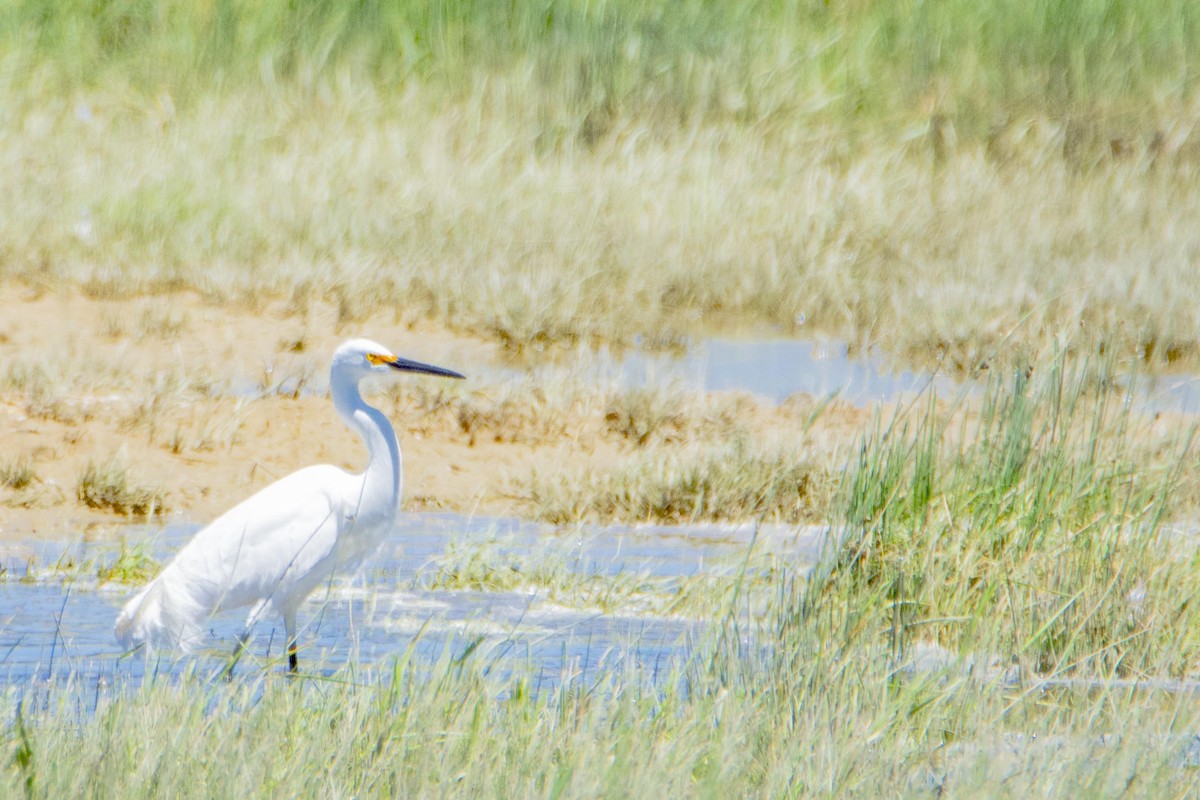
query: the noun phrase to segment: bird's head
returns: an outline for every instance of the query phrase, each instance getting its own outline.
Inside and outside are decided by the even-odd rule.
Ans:
[[[411,372],[460,379],[465,377],[461,374],[451,370],[398,357],[389,350],[378,343],[365,339],[353,339],[342,344],[334,353],[332,366],[334,371],[345,371],[360,377],[376,374],[384,374],[402,372]]]

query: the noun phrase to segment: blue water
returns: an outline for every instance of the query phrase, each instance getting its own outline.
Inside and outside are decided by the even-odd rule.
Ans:
[[[630,386],[674,384],[686,389],[702,391],[745,391],[776,402],[798,393],[822,397],[836,394],[845,401],[861,406],[883,401],[891,401],[924,391],[932,386],[942,393],[954,392],[956,384],[947,377],[904,369],[892,369],[882,357],[850,357],[848,345],[837,341],[707,339],[697,343],[683,356],[659,355],[635,351],[624,356],[619,363],[621,382]]]
[[[851,355],[847,343],[832,340],[708,338],[693,341],[684,353],[653,352],[635,348],[614,353],[604,348],[595,351],[585,348],[540,364],[535,362],[519,369],[487,363],[458,364],[472,378],[484,384],[530,378],[536,382],[566,374],[589,383],[623,388],[670,387],[693,391],[743,391],[778,404],[796,393],[821,398],[835,396],[858,407],[906,399],[931,389],[944,398],[981,390],[980,383],[954,379],[944,374],[902,368],[877,353]],[[1124,399],[1141,411],[1200,414],[1200,376],[1188,374],[1145,374],[1127,380]],[[262,394],[322,394],[328,389],[325,368],[310,364],[302,370],[304,376],[284,370],[267,383],[244,381],[228,388],[235,394],[251,396]]]
[[[706,626],[702,620],[654,615],[637,609],[600,610],[557,602],[536,587],[512,592],[464,591],[430,588],[439,567],[450,556],[476,552],[481,545],[503,565],[548,553],[573,574],[614,576],[629,574],[667,579],[712,570],[730,576],[743,561],[753,538],[757,552],[769,551],[802,567],[817,558],[824,538],[820,530],[780,528],[756,532],[752,526],[602,528],[567,532],[510,519],[473,519],[451,514],[405,515],[379,554],[356,575],[344,577],[315,593],[301,611],[301,671],[325,675],[348,663],[378,667],[411,649],[413,658],[429,662],[470,649],[489,655],[497,669],[530,675],[542,687],[634,666],[650,676],[686,655]],[[155,659],[123,653],[110,632],[117,612],[135,586],[97,585],[93,576],[65,582],[54,565],[115,559],[117,544],[82,542],[12,547],[0,559],[6,571],[0,587],[0,681],[45,693],[66,684],[86,691],[141,682],[148,673],[176,675],[191,667],[217,676],[225,667],[245,617],[245,608],[213,617],[209,638],[199,653],[187,656],[169,653]],[[284,636],[280,620],[262,622],[235,671],[248,676],[281,671]],[[152,536],[154,555],[165,560],[195,531],[196,526],[173,526],[158,530],[133,526],[124,535],[129,545]]]
[[[1140,406],[1152,412],[1162,411],[1193,415],[1200,414],[1200,376],[1188,375],[1159,375],[1144,382],[1145,386],[1142,392],[1142,397],[1136,399]]]
[[[515,379],[530,374],[542,376],[566,371],[592,382],[628,387],[669,386],[698,391],[744,391],[779,403],[797,392],[820,397],[835,395],[856,405],[895,400],[934,387],[943,393],[953,392],[958,385],[946,376],[894,368],[880,356],[851,357],[848,345],[838,341],[713,339],[696,340],[684,354],[655,352],[633,349],[615,355],[604,349],[595,352],[583,349],[541,365],[534,363],[526,370],[487,364],[460,364],[472,377],[485,383]],[[310,365],[301,376],[282,372],[267,383],[244,381],[229,389],[239,395],[310,393],[322,394],[328,387],[324,370]]]

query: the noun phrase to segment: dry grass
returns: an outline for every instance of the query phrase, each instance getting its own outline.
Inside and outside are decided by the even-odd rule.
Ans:
[[[1020,143],[1020,158],[994,159],[983,145],[960,145],[935,171],[923,146],[868,139],[847,155],[837,130],[750,133],[713,129],[667,138],[645,135],[636,122],[592,149],[545,156],[522,144],[521,119],[496,118],[471,138],[461,134],[461,118],[485,113],[486,97],[468,97],[464,108],[392,116],[386,98],[331,97],[297,125],[244,97],[196,111],[168,135],[146,121],[100,113],[101,134],[87,137],[65,108],[52,123],[71,143],[14,163],[12,181],[23,188],[0,200],[0,218],[8,220],[9,277],[80,286],[95,294],[118,297],[182,285],[233,303],[288,296],[304,286],[341,299],[343,324],[384,307],[411,318],[433,318],[521,349],[550,342],[631,341],[637,333],[668,341],[721,320],[768,323],[785,332],[819,331],[917,357],[971,369],[1018,342],[1036,349],[1066,335],[1082,349],[1101,348],[1163,362],[1194,362],[1200,335],[1192,310],[1200,300],[1188,279],[1200,201],[1193,163],[1153,169],[1148,156],[1108,161],[1083,171],[1061,157],[1065,128],[1043,121],[1044,137]],[[94,242],[79,242],[67,215],[93,207]],[[65,187],[73,194],[55,213],[27,200]],[[39,228],[37,239],[10,241],[21,226]],[[135,151],[143,168],[131,177],[122,166]],[[414,110],[432,105],[417,92],[404,105]],[[249,119],[252,131],[229,125],[231,119]],[[266,138],[279,144],[266,153],[256,144]],[[183,322],[145,319],[150,326]]]
[[[753,519],[799,523],[824,519],[829,512],[834,482],[830,467],[807,453],[735,440],[731,443],[677,450],[652,450],[638,455],[625,466],[604,472],[574,470],[556,476],[533,475],[529,497],[535,514],[551,523],[570,524],[585,520],[657,521],[683,524],[707,521],[738,521]]]
[[[44,27],[44,38],[24,36],[19,13],[8,33],[14,55],[0,65],[7,148],[0,160],[9,190],[0,200],[0,278],[114,298],[189,287],[215,302],[259,308],[270,298],[286,298],[301,318],[314,297],[334,301],[343,328],[382,308],[405,320],[435,319],[519,350],[571,342],[672,343],[723,324],[764,325],[784,334],[813,331],[968,370],[1013,349],[1034,354],[1058,341],[1162,364],[1200,364],[1199,294],[1192,277],[1200,205],[1194,91],[1179,82],[1195,56],[1178,42],[1196,15],[1178,4],[1130,6],[1106,16],[1091,7],[989,11],[952,4],[911,14],[876,5],[801,13],[789,6],[706,8],[611,3],[587,13],[562,10],[550,27],[532,11],[452,3],[433,16],[399,1],[343,13],[312,9],[323,25],[279,42],[280,10],[227,7],[237,36],[207,17],[174,10],[173,26],[160,26],[156,3],[130,11],[117,36],[97,17],[81,29],[68,10],[23,22]],[[172,339],[191,329],[187,316],[166,312],[113,325],[113,333]],[[219,64],[259,54],[219,82],[197,81],[239,35]],[[390,40],[402,30],[446,49],[397,63],[416,44]],[[145,63],[160,65],[148,84]]]
[[[89,461],[76,482],[76,495],[78,500],[89,507],[106,510],[124,516],[152,516],[165,514],[167,510],[163,490],[154,487],[131,483],[128,466],[120,456],[100,461]]]
[[[21,490],[33,484],[37,479],[37,475],[33,465],[32,458],[27,454],[22,454],[0,466],[0,486],[14,490]]]

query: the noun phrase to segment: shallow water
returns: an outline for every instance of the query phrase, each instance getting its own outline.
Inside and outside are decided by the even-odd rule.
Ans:
[[[859,407],[912,397],[931,389],[943,397],[982,390],[980,382],[956,381],[945,375],[926,371],[895,368],[894,363],[877,355],[851,357],[847,343],[837,341],[702,339],[683,355],[655,354],[635,350],[617,359],[601,353],[598,357],[598,372],[625,387],[672,385],[696,391],[745,391],[778,403],[797,392],[820,397],[835,396]],[[1148,413],[1167,412],[1191,415],[1200,414],[1200,375],[1178,374],[1143,375],[1127,378],[1125,401]]]
[[[540,685],[557,685],[565,680],[590,680],[608,671],[634,666],[650,677],[687,654],[705,627],[701,620],[651,614],[634,607],[607,611],[556,602],[544,590],[476,591],[430,588],[439,566],[456,553],[480,553],[510,564],[503,556],[549,554],[570,573],[584,575],[692,576],[705,571],[737,569],[753,539],[756,552],[771,552],[801,567],[818,557],[824,538],[819,529],[755,529],[751,526],[603,528],[562,533],[546,527],[507,519],[474,519],[448,514],[405,515],[378,555],[356,574],[317,591],[301,611],[301,669],[326,674],[351,661],[365,667],[382,666],[411,648],[416,659],[428,662],[472,648],[487,655],[496,670],[527,673]],[[111,562],[118,547],[111,542],[45,543],[0,553],[6,572],[0,594],[0,682],[42,690],[65,684],[86,688],[138,683],[148,670],[175,675],[193,664],[216,675],[223,668],[246,615],[243,608],[213,618],[208,643],[197,656],[168,655],[156,661],[123,654],[110,632],[118,610],[135,587],[116,585],[95,586],[95,578],[64,582],[55,565]],[[237,667],[239,673],[282,669],[283,624],[272,618],[256,628],[251,649]],[[194,526],[173,526],[160,531],[132,527],[127,534],[129,544],[153,535],[155,557],[166,559],[196,530]]]
[[[858,405],[894,400],[923,391],[932,386],[940,392],[953,392],[957,385],[947,377],[905,369],[892,369],[884,359],[872,356],[863,358],[850,357],[848,344],[835,341],[706,339],[699,342],[681,357],[633,351],[616,363],[623,384],[629,386],[672,384],[699,391],[744,391],[778,402],[798,392],[820,397],[836,394],[845,401]]]
[[[940,392],[953,392],[958,385],[948,377],[906,369],[894,369],[881,356],[851,357],[844,342],[782,339],[711,339],[696,340],[684,353],[653,352],[635,348],[615,354],[605,348],[594,351],[582,349],[539,366],[536,362],[524,368],[486,364],[462,364],[458,367],[485,382],[516,379],[529,373],[542,376],[568,374],[593,384],[631,388],[667,386],[696,391],[744,391],[779,403],[797,392],[821,397],[835,394],[856,405],[894,400],[923,391],[932,385]],[[311,368],[302,379],[290,374],[281,375],[277,382],[243,381],[230,385],[229,392],[241,396],[256,396],[262,394],[323,394],[327,389],[327,377],[322,369]]]
[[[1157,376],[1144,382],[1144,388],[1139,395],[1135,395],[1138,403],[1151,411],[1171,412],[1189,415],[1200,414],[1200,376],[1185,374]]]
[[[654,352],[636,348],[615,353],[603,347],[595,351],[582,349],[544,365],[533,364],[523,368],[484,363],[459,364],[470,376],[488,382],[511,380],[532,374],[536,379],[569,376],[591,384],[624,388],[669,387],[690,391],[744,391],[778,404],[798,392],[820,398],[834,396],[859,407],[907,399],[933,388],[942,397],[981,390],[981,383],[955,380],[945,374],[896,367],[895,362],[875,353],[853,356],[847,343],[835,340],[707,338],[694,341],[685,352]],[[1137,376],[1126,389],[1125,400],[1143,411],[1200,414],[1200,375],[1182,373]],[[266,394],[323,394],[328,390],[325,369],[309,368],[302,379],[290,374],[280,376],[277,383],[242,381],[227,388],[235,395],[246,396]]]

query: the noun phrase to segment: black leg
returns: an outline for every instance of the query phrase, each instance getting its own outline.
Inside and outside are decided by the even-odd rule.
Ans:
[[[248,637],[248,633],[238,636],[228,665],[223,677],[226,682],[232,681],[233,673],[235,667],[238,661],[246,649]]]
[[[297,636],[296,614],[294,610],[284,610],[283,615],[287,640],[287,647],[289,670],[289,676],[294,677],[298,675]]]

